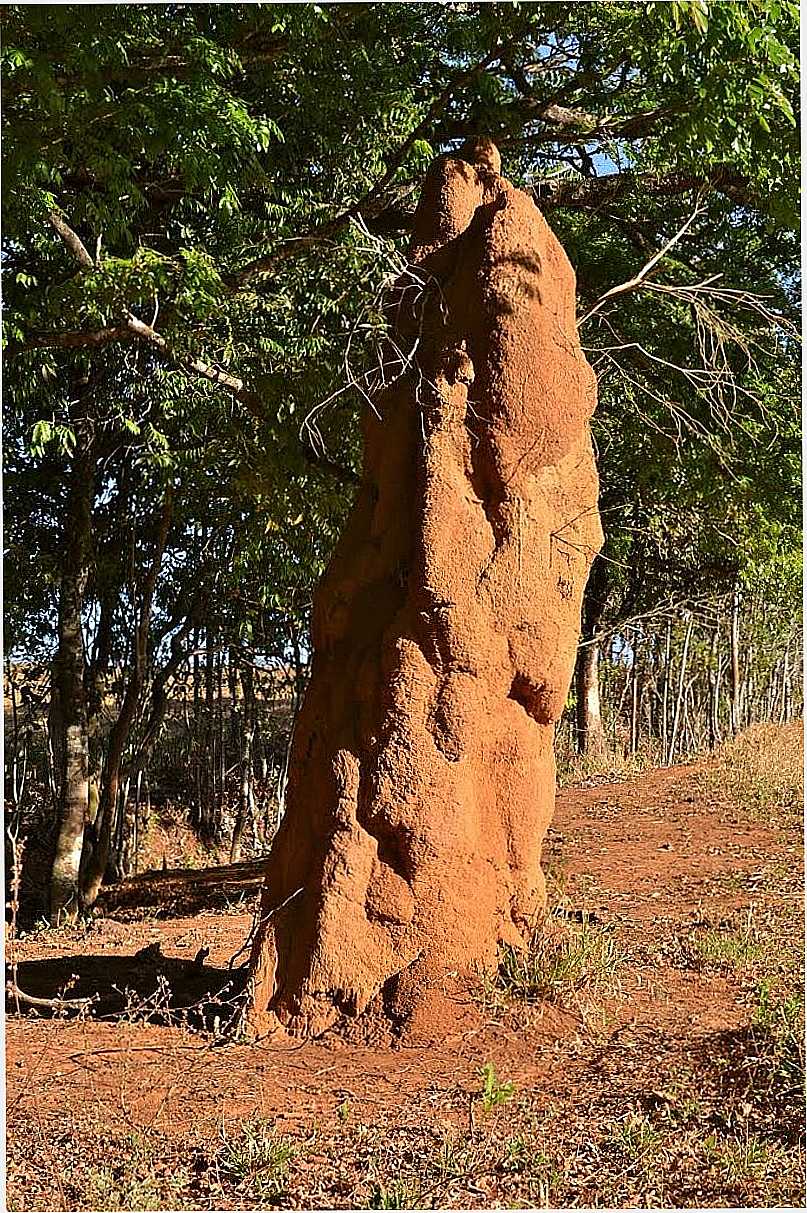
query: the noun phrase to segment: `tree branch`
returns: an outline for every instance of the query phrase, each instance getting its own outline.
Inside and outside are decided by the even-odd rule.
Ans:
[[[367,193],[340,213],[302,236],[286,242],[268,254],[253,260],[226,281],[237,289],[258,275],[269,272],[278,264],[289,257],[329,238],[348,224],[351,219],[360,216],[366,221],[382,213],[384,208],[379,206],[380,199],[416,141],[426,134],[435,119],[446,106],[457,89],[469,83],[501,56],[503,47],[497,46],[473,66],[456,75],[433,101],[423,118],[413,129],[388,160],[386,170]]]
[[[230,391],[258,420],[265,420],[265,404],[260,394],[248,388],[241,378],[215,367],[199,358],[173,350],[166,339],[151,326],[139,319],[128,308],[123,307],[121,325],[82,334],[74,332],[41,336],[22,348],[50,346],[73,347],[101,344],[115,340],[138,339],[148,344],[163,358],[183,370]],[[51,211],[49,218],[52,225],[83,270],[95,268],[95,264],[80,238],[61,215]],[[335,474],[343,483],[357,484],[359,479],[354,472],[311,450],[303,449],[306,460]]]
[[[74,257],[84,269],[94,268],[95,263],[77,233],[71,228],[57,211],[53,210],[49,212],[48,218],[51,225],[60,237]]]
[[[188,58],[184,52],[166,53],[162,47],[160,55],[155,58],[144,57],[138,60],[116,64],[109,64],[95,70],[92,82],[95,86],[118,84],[130,89],[144,83],[150,83],[153,78],[161,74],[168,79],[182,79],[201,72],[200,64]],[[269,38],[263,46],[242,50],[243,43],[235,43],[227,48],[236,54],[239,66],[232,65],[232,76],[243,76],[246,69],[275,61],[288,47],[288,39],[284,37]],[[53,75],[53,83],[62,90],[80,89],[87,84],[87,77],[78,71]],[[24,97],[33,90],[29,78],[15,78],[3,86],[11,102]]]
[[[98,330],[70,330],[39,333],[28,337],[25,342],[19,345],[9,345],[5,355],[10,358],[28,350],[38,348],[70,348],[95,347],[116,342],[134,340],[134,335],[126,325],[104,327]]]
[[[684,236],[696,218],[703,213],[703,208],[699,201],[690,216],[674,235],[668,239],[661,249],[655,252],[635,275],[630,279],[612,287],[602,295],[577,323],[578,329],[598,311],[609,298],[632,291],[641,285],[656,266]]]
[[[566,177],[545,179],[536,183],[533,188],[534,198],[542,210],[562,208],[590,210],[613,204],[630,195],[673,196],[697,189],[714,189],[741,205],[758,208],[759,202],[750,187],[748,178],[726,165],[718,165],[705,175],[688,172],[646,173],[623,172],[589,179]]]

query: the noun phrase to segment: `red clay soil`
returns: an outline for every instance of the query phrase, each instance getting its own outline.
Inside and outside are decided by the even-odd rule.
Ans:
[[[314,1042],[274,1036],[255,1043],[224,1043],[215,1035],[112,1018],[109,1022],[10,1017],[7,1023],[8,1133],[12,1160],[11,1208],[87,1208],[62,1160],[69,1144],[96,1164],[109,1142],[134,1133],[156,1135],[164,1152],[216,1151],[220,1128],[259,1115],[300,1145],[306,1160],[292,1175],[284,1203],[292,1207],[361,1206],[370,1195],[368,1143],[406,1141],[410,1160],[413,1137],[474,1131],[482,1062],[491,1061],[499,1078],[515,1082],[517,1101],[501,1123],[530,1114],[531,1134],[552,1124],[551,1139],[572,1161],[561,1203],[608,1204],[602,1163],[587,1174],[579,1147],[651,1108],[664,1112],[682,1073],[695,1084],[696,1098],[708,1090],[720,1058],[728,1057],[737,1076],[744,1072],[740,1046],[751,1017],[744,974],[692,963],[687,944],[705,924],[723,928],[749,907],[762,917],[794,911],[776,950],[799,944],[802,855],[798,829],[788,833],[746,820],[709,790],[696,767],[654,771],[628,782],[562,792],[543,855],[557,912],[571,921],[583,914],[614,938],[621,954],[616,987],[603,995],[594,1014],[575,1000],[516,1007],[457,992],[449,983],[434,991],[433,1020],[420,1019],[404,1044],[355,1042],[333,1030]],[[97,922],[86,932],[64,930],[30,937],[18,945],[21,986],[55,994],[68,976],[105,967],[108,982],[119,984],[132,976],[132,952],[158,940],[170,964],[191,969],[198,949],[209,948],[205,970],[218,980],[249,931],[250,915],[202,914],[172,921]],[[442,1190],[438,1202],[488,1208],[525,1198],[507,1169],[498,1174],[492,1163],[486,1185]],[[744,1188],[686,1189],[684,1172],[667,1177],[677,1195],[660,1195],[661,1204],[746,1203]],[[718,1126],[730,1105],[722,1092],[709,1115]],[[621,1187],[616,1203],[656,1199]],[[761,1095],[756,1091],[736,1103],[748,1110]],[[356,1131],[345,1124],[344,1108],[354,1108]],[[427,1157],[415,1153],[412,1169],[427,1168]],[[33,1169],[26,1160],[28,1148],[39,1158]]]
[[[581,351],[575,326],[575,280],[571,264],[532,200],[498,174],[499,155],[489,141],[479,141],[456,158],[440,157],[427,176],[415,220],[409,272],[398,283],[389,306],[398,350],[417,351],[414,367],[378,396],[366,415],[364,476],[348,525],[315,597],[312,678],[295,731],[286,813],[269,860],[261,929],[253,950],[254,1004],[251,1021],[258,1033],[280,1022],[297,1035],[317,1035],[342,1016],[362,1012],[374,998],[378,1014],[397,1024],[415,1015],[419,1000],[446,972],[494,963],[499,943],[523,944],[525,927],[545,902],[539,849],[554,808],[553,729],[566,700],[579,631],[581,599],[591,560],[601,544],[596,475],[588,426],[596,396],[594,376]]]

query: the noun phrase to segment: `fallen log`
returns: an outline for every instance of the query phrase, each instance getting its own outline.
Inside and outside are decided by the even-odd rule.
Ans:
[[[219,865],[203,869],[152,870],[129,877],[101,889],[95,907],[103,914],[119,911],[158,906],[167,909],[194,909],[224,905],[234,897],[244,897],[260,889],[265,872],[266,859],[262,858],[228,865]]]

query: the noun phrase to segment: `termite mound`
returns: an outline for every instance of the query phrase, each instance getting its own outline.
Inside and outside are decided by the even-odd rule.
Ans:
[[[416,352],[408,371],[381,393],[364,417],[364,471],[349,522],[315,595],[312,676],[294,733],[286,812],[267,864],[260,923],[252,949],[252,1028],[259,1033],[279,1023],[296,1034],[318,1035],[341,1017],[359,1015],[374,998],[391,1021],[401,1020],[437,975],[494,964],[501,941],[519,945],[546,896],[539,855],[556,796],[552,729],[564,705],[573,668],[585,581],[602,538],[597,506],[598,485],[588,425],[596,400],[595,379],[576,338],[574,273],[562,248],[531,199],[499,175],[499,154],[488,140],[477,140],[455,157],[440,157],[426,176],[415,221],[409,268],[389,300],[395,345]]]

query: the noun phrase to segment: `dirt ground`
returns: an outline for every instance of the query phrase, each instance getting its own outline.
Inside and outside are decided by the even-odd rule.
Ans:
[[[34,931],[15,944],[19,986],[31,995],[75,998],[101,988],[104,997],[89,1013],[52,1016],[11,1004],[6,1024],[8,1203],[10,1209],[344,1207],[747,1206],[803,1206],[803,833],[792,783],[776,774],[784,763],[801,764],[801,729],[759,729],[717,758],[694,766],[652,770],[620,783],[598,778],[562,792],[544,855],[552,909],[549,930],[528,963],[505,957],[500,974],[435,991],[430,1007],[398,1043],[358,1031],[307,1042],[275,1037],[244,1044],[222,1030],[233,1010],[239,952],[251,929],[252,903],[176,918],[100,919],[81,929]],[[162,957],[141,951],[159,941]],[[170,985],[175,1005],[165,1019]]]

